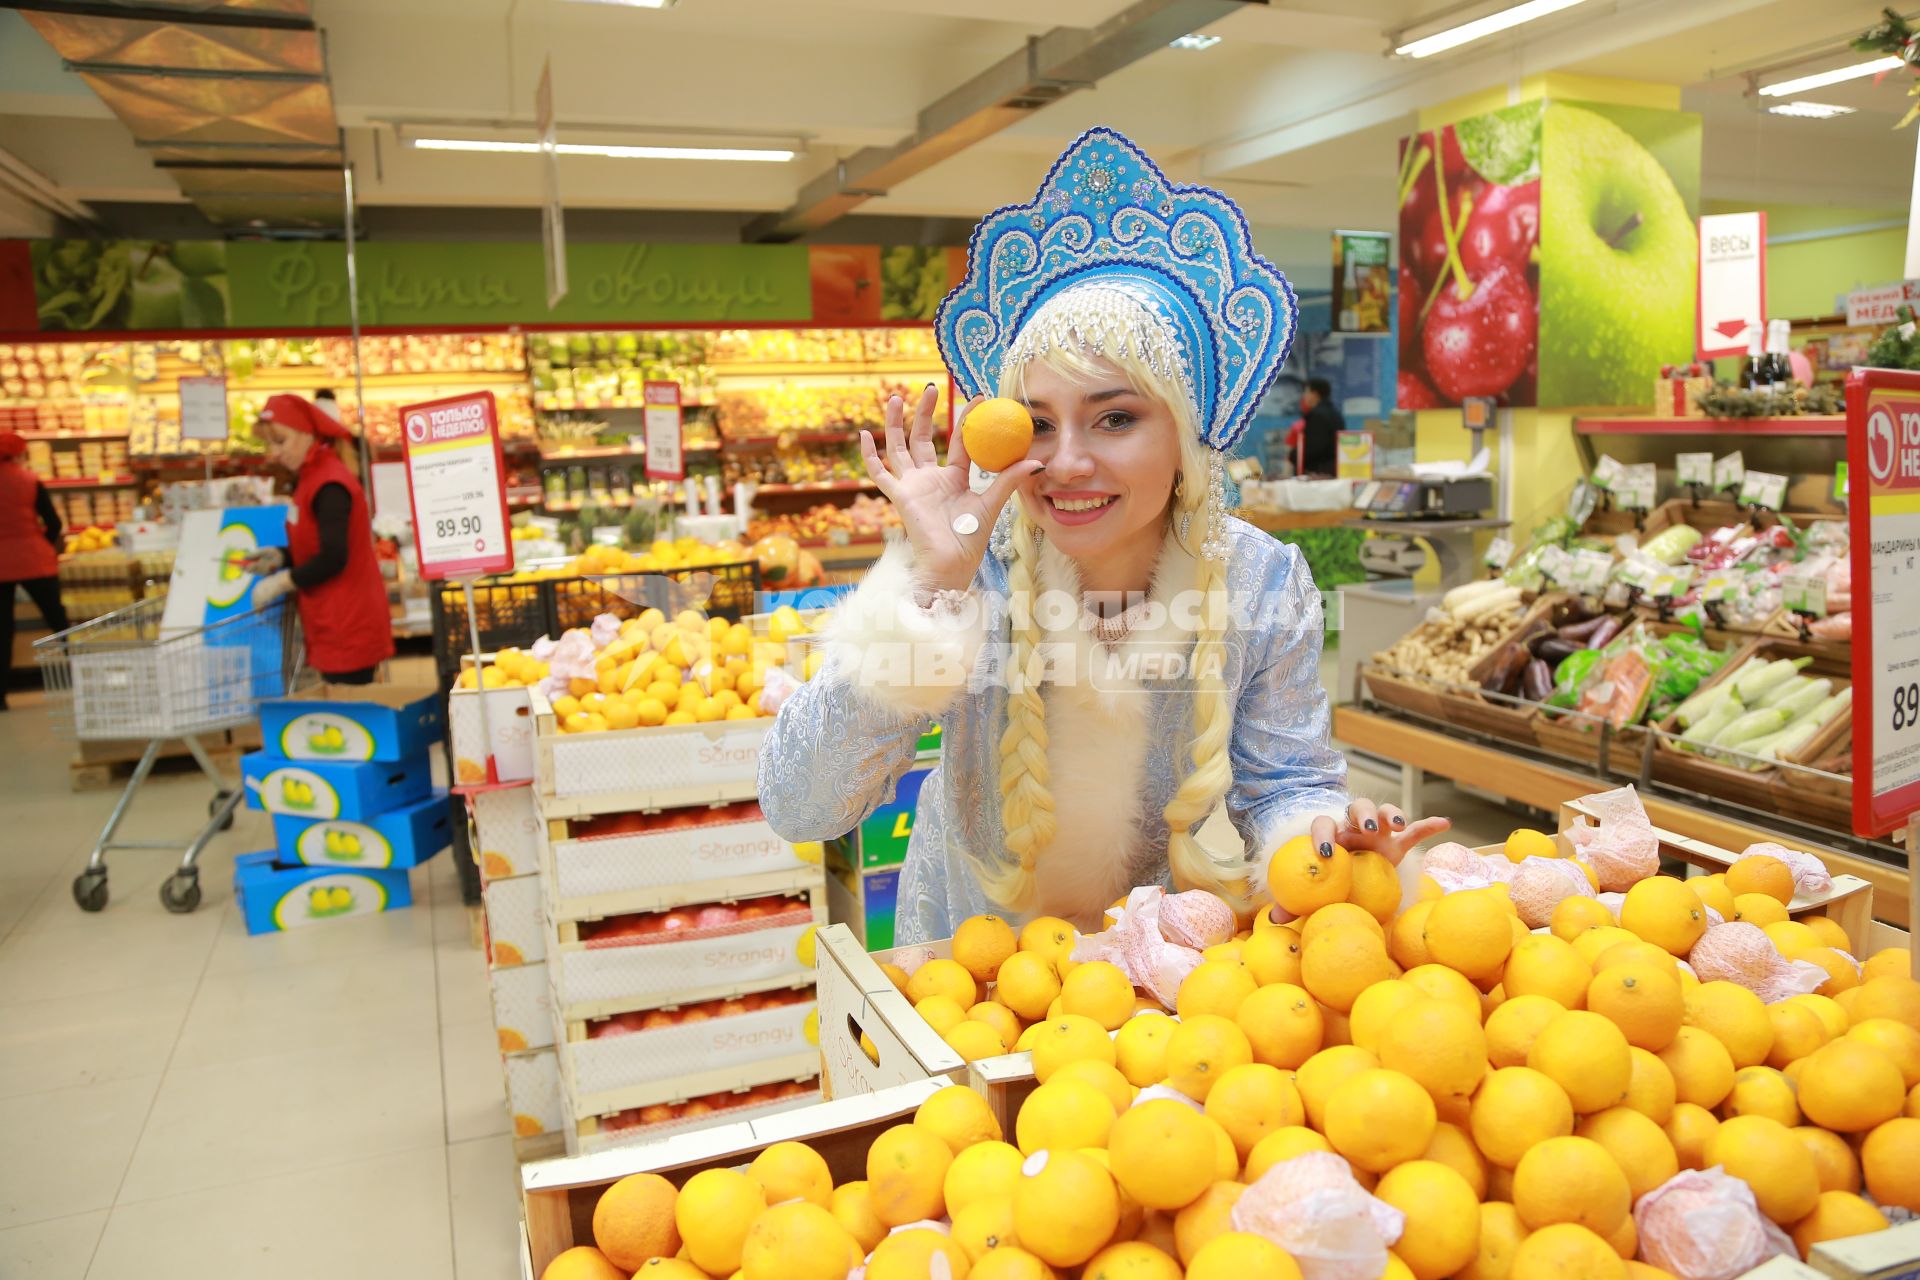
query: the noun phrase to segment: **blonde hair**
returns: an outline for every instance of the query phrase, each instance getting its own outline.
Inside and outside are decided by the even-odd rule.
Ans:
[[[1190,392],[1132,344],[1107,341],[1100,357],[1119,369],[1137,391],[1169,406],[1180,446],[1180,466],[1170,500],[1167,535],[1195,557],[1200,568],[1195,586],[1206,602],[1193,644],[1194,696],[1193,735],[1188,753],[1192,766],[1161,813],[1168,824],[1168,858],[1177,888],[1204,888],[1233,895],[1245,881],[1245,867],[1238,859],[1216,859],[1195,840],[1191,829],[1210,815],[1232,782],[1229,752],[1233,713],[1224,678],[1226,566],[1202,554],[1213,513],[1209,502],[1210,460],[1200,437]],[[1045,665],[1040,649],[1041,629],[1033,610],[1039,554],[1037,530],[1016,504],[1008,569],[1011,644],[1007,724],[1000,741],[1000,784],[1002,819],[1009,861],[983,849],[972,852],[984,893],[1006,909],[1020,913],[1031,909],[1036,892],[1036,863],[1056,834],[1055,806],[1049,786],[1046,715],[1039,688]],[[1103,375],[1084,345],[1098,324],[1083,317],[1054,319],[1037,352],[1026,362],[1009,361],[1000,381],[999,395],[1022,399],[1027,365],[1040,364],[1068,379],[1085,382]]]

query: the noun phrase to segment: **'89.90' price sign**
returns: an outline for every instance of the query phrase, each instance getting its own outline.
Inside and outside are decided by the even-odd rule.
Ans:
[[[1896,830],[1920,807],[1920,373],[1863,368],[1850,375],[1847,387],[1854,651],[1853,670],[1854,828],[1875,837]]]
[[[480,392],[401,408],[400,415],[406,469],[421,576],[427,580],[511,572],[514,562],[504,484],[505,466],[498,434],[496,408],[492,392]]]

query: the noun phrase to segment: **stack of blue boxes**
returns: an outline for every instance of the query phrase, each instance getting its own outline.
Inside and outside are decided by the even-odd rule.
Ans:
[[[255,934],[411,906],[408,869],[428,860],[450,845],[450,810],[445,792],[432,789],[429,748],[445,736],[441,700],[432,686],[377,685],[356,687],[326,686],[296,697],[263,701],[259,709],[266,748],[242,758],[243,783],[249,804],[274,815],[276,848],[237,857],[234,883],[248,931]]]

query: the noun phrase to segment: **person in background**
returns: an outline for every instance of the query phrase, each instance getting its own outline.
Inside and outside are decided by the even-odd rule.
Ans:
[[[57,633],[70,627],[61,600],[58,573],[58,555],[64,527],[50,496],[41,479],[20,462],[27,450],[25,439],[15,431],[0,432],[0,590],[6,595],[4,611],[0,611],[0,712],[7,709],[6,695],[11,673],[15,624],[16,586],[25,590],[49,628]]]
[[[1300,400],[1304,441],[1303,475],[1330,476],[1337,474],[1337,436],[1346,426],[1344,416],[1332,401],[1332,389],[1329,381],[1321,377],[1308,378]]]
[[[350,431],[336,418],[300,396],[279,393],[268,400],[255,424],[271,460],[294,475],[293,505],[288,514],[288,549],[266,548],[247,561],[248,570],[261,576],[250,597],[256,609],[294,591],[306,640],[308,662],[331,684],[369,684],[379,665],[394,653],[387,590],[375,557],[368,503],[356,472],[354,443]]]

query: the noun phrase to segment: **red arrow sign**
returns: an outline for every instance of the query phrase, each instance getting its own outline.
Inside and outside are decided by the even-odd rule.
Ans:
[[[1716,332],[1729,339],[1733,338],[1746,330],[1749,326],[1749,322],[1742,320],[1729,320],[1720,322],[1714,326]]]

